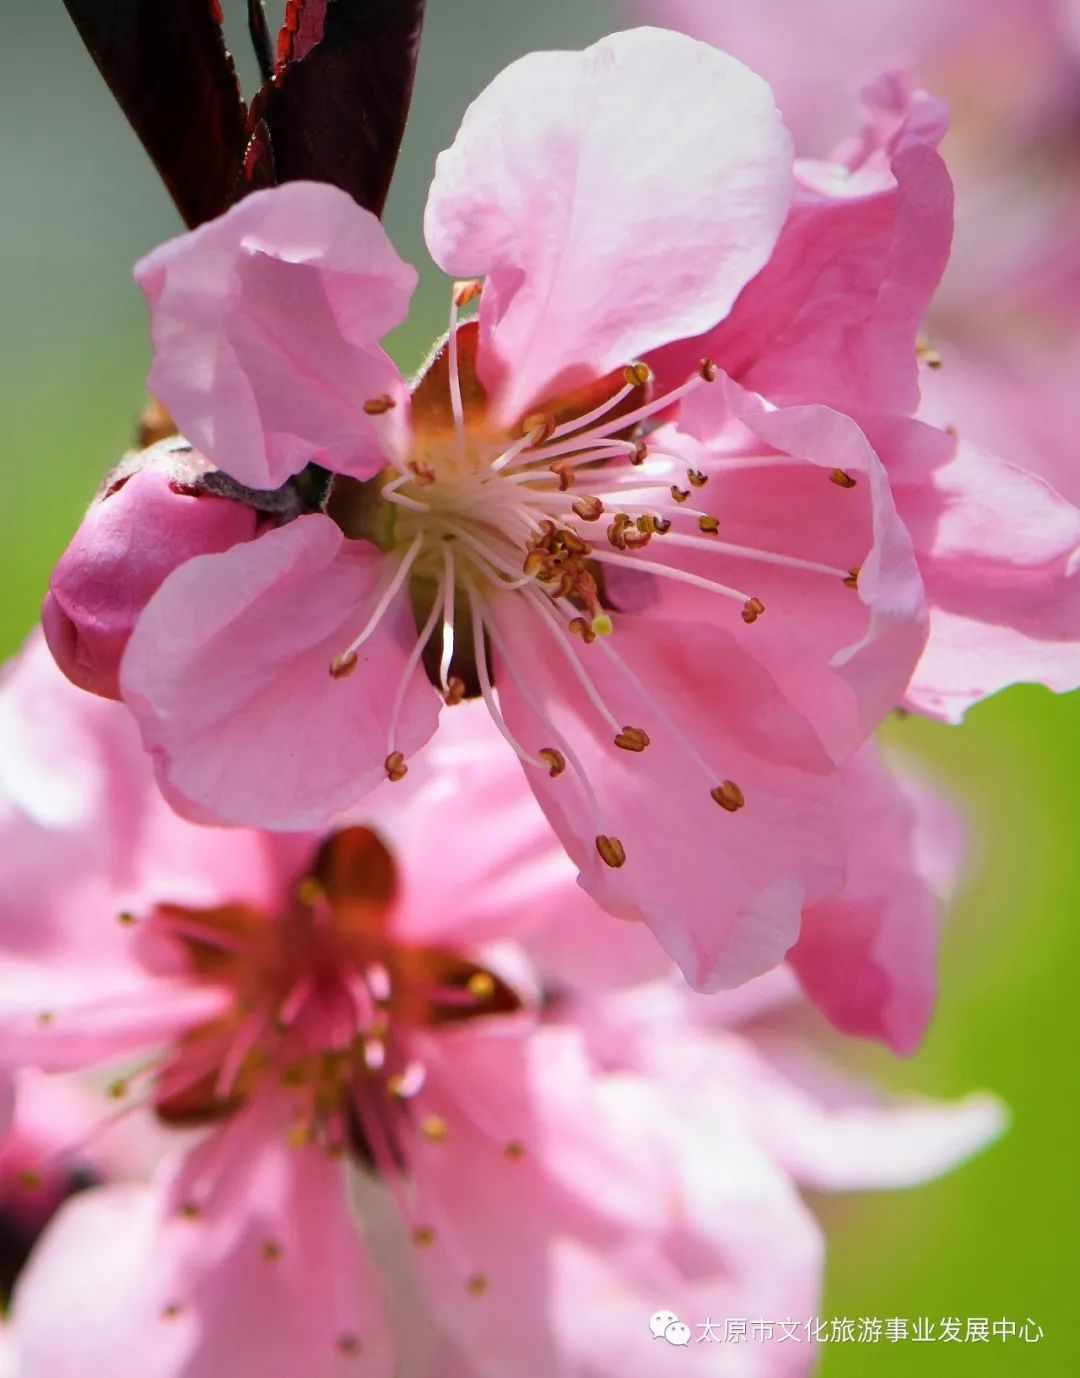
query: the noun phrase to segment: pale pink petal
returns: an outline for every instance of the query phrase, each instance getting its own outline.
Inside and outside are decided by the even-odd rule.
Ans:
[[[668,31],[645,29],[610,36],[583,52],[533,53],[508,67],[469,108],[454,145],[440,156],[426,214],[427,242],[438,265],[458,278],[485,276],[480,371],[507,421],[552,391],[627,363],[646,349],[702,332],[724,316],[742,287],[765,264],[783,220],[791,188],[791,146],[766,83],[722,52]]]
[[[218,1378],[249,1373],[264,1378],[349,1378],[359,1372],[389,1378],[394,1366],[382,1311],[381,1290],[349,1212],[344,1167],[316,1146],[289,1147],[281,1104],[272,1101],[248,1111],[148,1188],[111,1187],[79,1196],[60,1214],[20,1282],[12,1309],[15,1350],[27,1373],[48,1373],[51,1378],[94,1378],[103,1371],[124,1378]]]
[[[695,987],[711,989],[738,984],[778,963],[797,936],[802,906],[836,888],[842,851],[837,799],[826,754],[805,720],[785,702],[769,674],[721,630],[659,624],[659,620],[620,612],[614,636],[586,648],[566,637],[570,652],[581,659],[616,724],[642,728],[652,743],[641,755],[614,746],[614,730],[588,699],[538,613],[526,612],[513,594],[491,600],[496,677],[507,722],[527,752],[566,747],[567,769],[553,780],[544,768],[530,767],[529,780],[589,892],[610,911],[644,919]],[[599,861],[596,836],[616,837],[625,849],[626,863],[616,869]],[[743,791],[745,806],[729,813],[710,796],[729,779]],[[597,801],[594,807],[570,753],[577,757]]]
[[[920,870],[917,850],[919,817],[912,801],[868,745],[840,771],[848,805],[849,830],[846,884],[835,897],[806,909],[799,939],[788,956],[808,995],[837,1027],[845,1033],[881,1039],[902,1055],[913,1052],[922,1038],[935,1004],[939,917],[937,896]]]
[[[770,262],[742,293],[727,320],[707,336],[678,345],[655,362],[662,376],[687,373],[701,357],[710,357],[739,382],[779,405],[813,401],[847,410],[855,408],[911,413],[919,401],[915,339],[948,257],[952,228],[952,184],[935,145],[941,134],[940,105],[919,93],[912,97],[886,147],[857,169],[835,163],[796,164],[796,191],[789,216]]]
[[[1044,480],[933,429],[913,423],[877,422],[870,432],[887,462],[899,512],[913,536],[930,606],[930,638],[907,695],[912,707],[948,721],[959,721],[969,705],[1015,682],[1034,681],[1063,693],[1080,685],[1080,512]]]
[[[332,185],[294,182],[246,197],[223,216],[161,246],[136,266],[136,278],[149,301],[155,357],[147,385],[173,416],[181,432],[217,466],[239,481],[255,488],[275,488],[310,462],[363,478],[378,472],[400,439],[402,413],[370,417],[362,403],[385,395],[404,401],[400,375],[378,341],[405,319],[417,274],[397,256],[377,218]]]
[[[707,486],[695,492],[695,504],[719,516],[718,546],[742,546],[744,555],[666,547],[662,538],[649,544],[649,559],[677,565],[761,599],[766,610],[750,627],[742,624],[739,604],[661,577],[644,583],[639,576],[617,570],[609,582],[617,607],[629,599],[631,581],[644,587],[631,606],[690,625],[723,618],[749,653],[766,665],[786,696],[812,723],[836,760],[842,760],[901,700],[926,638],[926,608],[912,543],[897,514],[885,470],[862,431],[850,419],[826,408],[805,406],[770,411],[735,385],[719,382],[685,400],[678,426],[657,432],[657,448],[680,454],[709,477]],[[745,464],[731,454],[734,428],[752,454]],[[833,470],[843,471],[855,485],[845,488],[829,481]],[[858,590],[843,586],[847,571],[858,568]],[[791,559],[810,562],[819,568],[785,566]]]
[[[348,541],[328,518],[311,514],[224,554],[195,558],[169,577],[149,604],[132,637],[121,671],[122,692],[142,726],[144,743],[156,758],[162,784],[174,805],[198,819],[284,829],[317,828],[383,780],[390,714],[416,635],[408,600],[396,597],[361,650],[357,670],[344,680],[331,677],[330,664],[363,630],[387,583],[387,563],[372,545]],[[397,745],[408,757],[436,728],[438,701],[421,670],[412,669],[405,688]]]

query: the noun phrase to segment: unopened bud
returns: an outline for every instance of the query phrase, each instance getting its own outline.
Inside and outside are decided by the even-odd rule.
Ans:
[[[108,698],[119,698],[118,674],[121,658],[140,613],[168,575],[196,555],[221,552],[256,536],[260,513],[240,500],[198,491],[197,482],[209,469],[204,460],[175,437],[129,458],[107,480],[52,574],[42,613],[43,632],[59,668],[79,687]]]

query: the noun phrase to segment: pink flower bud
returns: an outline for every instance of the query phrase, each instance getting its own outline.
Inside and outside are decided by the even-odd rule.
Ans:
[[[138,616],[169,573],[194,556],[223,551],[255,536],[261,514],[239,500],[198,491],[197,481],[209,469],[205,460],[174,436],[124,461],[106,481],[53,572],[42,612],[44,634],[57,664],[75,685],[107,698],[119,698],[118,676],[120,661]]]

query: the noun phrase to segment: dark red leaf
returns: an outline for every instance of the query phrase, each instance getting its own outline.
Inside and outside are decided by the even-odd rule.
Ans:
[[[248,0],[248,24],[249,32],[263,80],[267,81],[271,78],[274,67],[274,47],[266,18],[263,0]]]
[[[385,201],[404,131],[411,96],[425,0],[290,0],[278,45],[278,69],[252,102],[250,129],[261,119],[269,131],[278,181],[306,179],[332,183],[347,191],[362,205],[379,215]]]
[[[192,227],[220,213],[232,202],[249,136],[245,128],[246,112],[233,65],[224,43],[217,0],[63,0],[97,66],[158,169],[185,222]]]

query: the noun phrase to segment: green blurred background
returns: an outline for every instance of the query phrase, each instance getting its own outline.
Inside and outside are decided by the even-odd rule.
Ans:
[[[940,1007],[924,1049],[902,1065],[870,1049],[858,1058],[894,1087],[953,1097],[973,1088],[993,1088],[1011,1107],[1013,1127],[999,1145],[942,1181],[915,1190],[825,1203],[831,1252],[824,1315],[1031,1317],[1046,1329],[1042,1344],[836,1346],[824,1354],[823,1378],[863,1375],[1064,1375],[1080,1372],[1074,1257],[1078,1237],[1075,983],[1080,856],[1072,812],[1080,737],[1080,698],[1056,699],[1040,690],[1021,687],[978,709],[960,730],[909,720],[887,728],[889,742],[915,755],[970,810],[973,858],[945,939]],[[129,274],[135,258],[180,228],[171,205],[77,38],[59,0],[4,8],[3,82],[0,86],[0,286],[0,431],[3,458],[0,482],[0,653],[13,652],[34,620],[49,573],[101,475],[129,443],[148,361],[144,311]],[[432,0],[412,119],[388,215],[389,229],[401,253],[426,268],[412,320],[395,341],[399,362],[411,368],[445,324],[446,289],[424,254],[419,225],[434,156],[452,137],[466,103],[504,63],[532,47],[578,46],[617,26],[608,0],[500,0]],[[236,1],[225,5],[235,50],[245,50]]]

